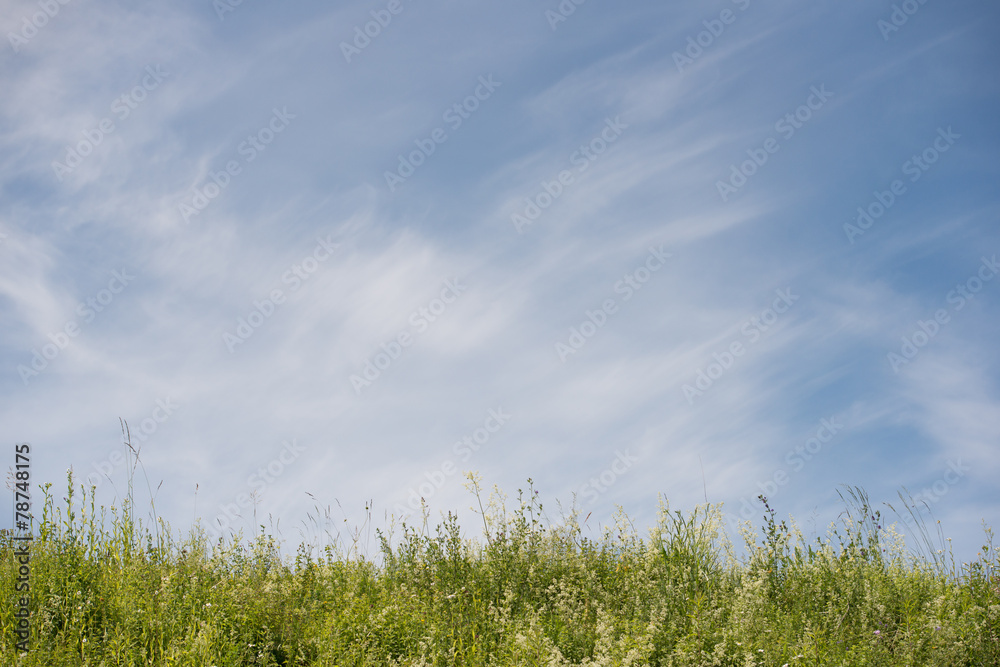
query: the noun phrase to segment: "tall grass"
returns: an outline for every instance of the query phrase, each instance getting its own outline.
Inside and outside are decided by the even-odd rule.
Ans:
[[[402,524],[393,532],[375,531],[381,553],[372,561],[351,545],[299,545],[294,557],[281,558],[277,541],[262,531],[247,541],[238,536],[212,543],[198,525],[183,539],[154,517],[151,526],[136,519],[131,494],[120,507],[96,508],[92,489],[75,489],[71,476],[63,503],[57,503],[48,484],[32,555],[32,651],[18,656],[13,645],[14,572],[9,538],[1,546],[0,661],[5,665],[661,665],[1000,665],[1000,566],[990,532],[976,562],[962,566],[909,550],[859,488],[846,491],[844,514],[825,537],[809,542],[762,499],[763,524],[742,526],[743,557],[726,534],[720,505],[703,505],[686,515],[661,501],[657,526],[641,536],[623,512],[597,539],[585,536],[576,509],[549,523],[532,485],[512,504],[496,489],[485,499],[478,479],[470,476],[470,486],[481,512],[483,540],[465,539],[454,514],[432,525],[426,512],[421,526]]]

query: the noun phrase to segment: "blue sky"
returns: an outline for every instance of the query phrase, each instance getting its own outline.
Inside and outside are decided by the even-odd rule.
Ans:
[[[720,501],[733,519],[763,491],[809,533],[822,533],[842,508],[837,492],[845,484],[863,486],[879,504],[905,487],[928,504],[963,558],[971,556],[998,515],[1000,396],[997,347],[1000,235],[997,6],[980,0],[854,3],[723,0],[708,3],[506,2],[233,3],[204,0],[157,6],[94,0],[47,2],[5,2],[0,55],[0,417],[8,443],[32,443],[34,480],[63,486],[67,468],[97,484],[100,502],[119,500],[126,487],[119,418],[129,422],[161,515],[182,531],[194,521],[253,531],[252,491],[260,524],[279,518],[282,537],[297,543],[316,504],[333,507],[334,522],[359,522],[369,501],[378,524],[422,494],[433,512],[459,510],[471,536],[476,526],[461,474],[472,469],[513,496],[531,477],[553,519],[575,499],[596,532],[620,504],[641,527],[655,520],[657,493],[679,509]]]

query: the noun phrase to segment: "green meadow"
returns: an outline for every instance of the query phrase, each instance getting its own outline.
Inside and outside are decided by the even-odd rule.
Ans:
[[[476,477],[469,476],[475,524],[461,527],[453,514],[433,520],[426,511],[413,525],[393,523],[372,531],[371,554],[362,549],[361,530],[327,544],[283,545],[262,526],[258,534],[211,541],[200,527],[179,536],[161,519],[139,520],[130,495],[120,507],[95,507],[93,493],[68,481],[67,495],[57,500],[48,484],[36,500],[34,541],[31,546],[31,651],[19,653],[15,646],[16,565],[10,533],[2,541],[0,661],[4,665],[190,665],[199,667],[248,665],[691,665],[761,666],[808,665],[1000,665],[1000,566],[988,527],[976,561],[956,564],[939,527],[919,523],[908,545],[884,514],[917,512],[911,504],[877,510],[859,488],[843,491],[844,512],[823,538],[809,540],[761,499],[759,521],[730,537],[725,529],[720,505],[704,505],[686,514],[661,501],[656,527],[641,535],[621,511],[613,524],[593,532],[575,509],[550,522],[531,485],[511,500],[495,489],[487,497]]]

